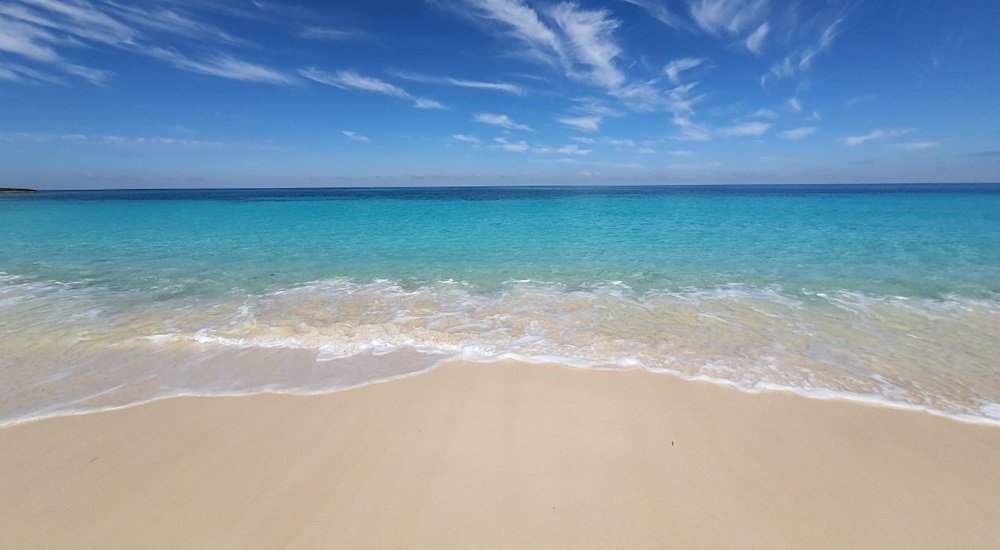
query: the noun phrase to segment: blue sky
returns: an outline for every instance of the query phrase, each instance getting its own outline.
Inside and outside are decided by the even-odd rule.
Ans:
[[[4,0],[0,5],[0,186],[55,188],[266,186],[888,182],[1000,182],[1000,2],[989,0],[613,0],[572,2],[521,0],[371,0],[363,2],[283,2],[248,0]]]

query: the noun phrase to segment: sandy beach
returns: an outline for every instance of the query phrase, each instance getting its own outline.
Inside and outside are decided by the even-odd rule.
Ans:
[[[996,548],[1000,536],[1000,429],[923,414],[846,402],[815,400],[784,393],[746,394],[726,387],[637,371],[609,372],[507,362],[486,365],[454,363],[418,376],[322,396],[263,395],[247,397],[175,398],[122,410],[19,424],[0,431],[0,548]]]

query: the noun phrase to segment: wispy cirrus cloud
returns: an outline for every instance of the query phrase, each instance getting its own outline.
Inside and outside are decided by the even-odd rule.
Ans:
[[[369,41],[374,39],[370,34],[358,30],[315,26],[308,26],[301,29],[298,33],[299,37],[310,40],[323,41]]]
[[[754,26],[766,16],[771,0],[687,0],[691,16],[695,23],[703,30],[711,34],[719,34],[726,32],[733,34],[741,33]]]
[[[886,135],[886,132],[882,130],[874,130],[866,134],[858,136],[851,136],[844,139],[844,143],[849,146],[856,146],[861,145],[869,141],[880,139]]]
[[[564,155],[568,155],[583,156],[589,155],[592,151],[589,149],[585,149],[581,148],[578,144],[569,144],[557,149],[557,152]]]
[[[472,89],[501,92],[513,95],[522,96],[526,95],[526,90],[521,86],[507,82],[485,81],[480,81],[460,78],[448,77],[441,77],[403,72],[394,72],[394,76],[411,81],[429,84],[451,86]]]
[[[518,130],[531,131],[530,127],[524,124],[518,124],[506,114],[482,113],[477,113],[473,115],[473,120],[480,123],[496,126],[510,130]]]
[[[843,22],[843,18],[837,18],[825,26],[814,41],[793,51],[785,56],[780,62],[772,66],[770,70],[761,77],[761,85],[766,87],[768,80],[788,78],[809,70],[817,57],[831,48],[840,31],[840,27]]]
[[[935,148],[941,145],[941,141],[918,141],[914,142],[901,143],[896,146],[906,150],[925,150]]]
[[[563,125],[577,130],[589,132],[595,132],[599,131],[602,121],[602,117],[595,115],[588,115],[590,116],[566,117],[561,117],[556,119],[556,122]]]
[[[97,84],[103,84],[113,75],[111,71],[97,67],[87,66],[71,60],[75,53],[84,49],[113,48],[161,60],[178,69],[235,80],[285,85],[295,82],[296,78],[262,64],[244,60],[223,48],[236,46],[249,48],[252,44],[198,18],[189,10],[202,5],[172,0],[152,0],[140,5],[119,3],[111,0],[10,0],[0,5],[0,51],[20,56],[34,65],[16,71],[6,64],[7,71],[23,81],[66,83],[63,79],[48,72],[53,70]],[[201,50],[196,54],[185,52],[193,47]]]
[[[815,133],[817,127],[806,126],[808,127],[801,127],[783,131],[778,134],[782,138],[790,140],[801,140]]]
[[[625,83],[625,75],[615,64],[622,51],[614,35],[620,24],[610,11],[602,9],[587,10],[572,2],[562,2],[539,12],[521,0],[466,0],[460,3],[438,3],[443,7],[461,12],[475,20],[492,23],[485,29],[513,39],[528,47],[522,52],[530,58],[562,71],[565,75],[575,80],[613,90]]]
[[[299,74],[303,77],[322,84],[346,90],[354,90],[370,92],[397,98],[411,102],[414,107],[422,109],[447,109],[441,103],[431,100],[416,97],[400,87],[377,78],[362,75],[352,71],[341,70],[334,73],[327,72],[314,67],[308,67],[299,70]]]
[[[444,83],[450,85],[458,87],[501,92],[521,96],[525,95],[525,90],[520,86],[513,84],[502,82],[490,82],[478,81],[454,78],[444,78]]]
[[[606,10],[584,10],[569,2],[556,5],[550,12],[551,17],[566,36],[574,58],[581,64],[590,68],[580,74],[576,69],[571,69],[571,75],[609,89],[616,89],[625,83],[625,77],[615,64],[615,59],[621,55],[621,50],[614,38],[613,33],[619,26],[619,22],[611,16],[611,12]]]
[[[178,52],[159,48],[150,48],[146,54],[162,60],[177,68],[192,72],[234,80],[252,82],[286,85],[295,84],[299,79],[275,69],[252,63],[222,54],[199,60],[191,58]]]
[[[504,137],[498,137],[493,140],[495,144],[491,147],[513,153],[526,153],[530,148],[525,141],[509,142]]]
[[[680,84],[680,74],[685,71],[695,68],[703,64],[705,60],[701,58],[685,57],[670,61],[664,68],[664,73],[673,84]]]
[[[370,143],[371,139],[365,136],[360,135],[353,131],[347,130],[342,130],[341,134],[349,140],[357,142]]]
[[[761,54],[763,50],[765,40],[770,30],[770,25],[766,21],[758,27],[756,31],[746,38],[744,42],[745,47],[751,52],[757,55]]]
[[[650,16],[671,27],[678,28],[686,28],[686,21],[680,15],[673,12],[666,6],[662,0],[622,0],[624,2],[638,6],[648,12]]]
[[[870,141],[881,140],[881,139],[901,136],[916,131],[912,128],[907,129],[885,130],[877,129],[863,135],[844,138],[844,143],[849,146],[855,146],[862,145]]]
[[[90,134],[72,133],[56,134],[40,132],[22,132],[18,133],[0,133],[0,141],[11,142],[46,143],[63,143],[68,145],[81,146],[149,147],[174,147],[192,149],[216,149],[221,148],[244,149],[274,149],[278,147],[274,144],[269,142],[226,142],[164,136],[129,136],[113,134]]]
[[[717,130],[717,134],[722,137],[756,137],[761,136],[767,132],[774,124],[757,121],[734,125],[734,126],[723,128]]]
[[[465,134],[456,134],[452,136],[454,140],[466,143],[477,145],[481,144],[482,140],[474,136]]]
[[[856,96],[848,100],[844,103],[845,107],[853,107],[860,104],[874,101],[878,98],[877,94],[865,94],[867,95]]]
[[[564,44],[558,35],[542,21],[538,13],[520,0],[468,0],[463,4],[470,9],[471,15],[499,24],[504,33],[513,37],[528,47],[530,56],[540,61],[555,65],[562,65],[567,55]]]

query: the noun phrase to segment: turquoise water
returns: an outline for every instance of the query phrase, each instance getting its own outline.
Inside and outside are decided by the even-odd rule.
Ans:
[[[1000,185],[844,186],[141,191],[51,192],[0,198],[0,422],[123,405],[169,395],[267,391],[320,392],[424,370],[455,356],[486,362],[500,357],[556,361],[587,368],[643,368],[729,383],[747,389],[783,388],[815,396],[839,396],[925,409],[970,419],[1000,418]]]

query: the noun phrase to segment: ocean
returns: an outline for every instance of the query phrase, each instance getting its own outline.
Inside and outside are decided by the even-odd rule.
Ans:
[[[488,365],[504,358],[598,369],[640,369],[736,386],[747,391],[778,390],[922,410],[970,421],[1000,423],[1000,184],[901,185],[598,187],[51,191],[28,195],[0,195],[0,425],[53,416],[116,408],[175,395],[228,395],[266,392],[321,393],[416,374],[458,357]]]

